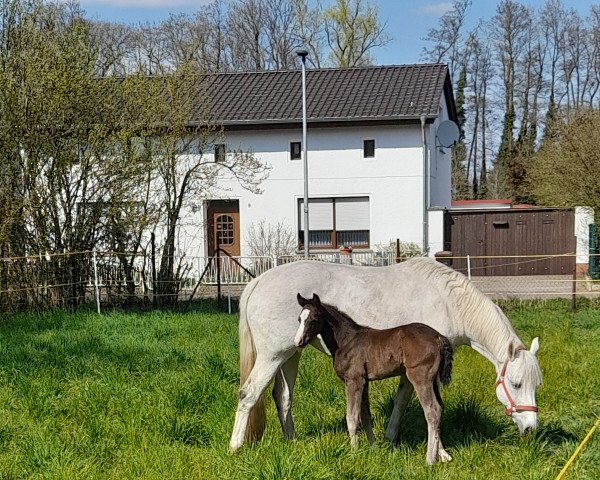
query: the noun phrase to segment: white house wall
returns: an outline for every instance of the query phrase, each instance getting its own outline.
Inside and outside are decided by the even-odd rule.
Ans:
[[[398,238],[402,241],[422,243],[423,216],[422,212],[423,162],[420,125],[405,126],[356,127],[308,129],[309,197],[368,196],[370,201],[370,240],[371,248]],[[296,232],[298,228],[298,199],[303,197],[303,160],[290,160],[289,144],[302,138],[301,129],[286,130],[265,128],[259,131],[228,132],[226,142],[229,148],[254,151],[255,156],[272,167],[269,177],[261,186],[263,194],[253,194],[244,189],[234,180],[221,180],[219,185],[228,190],[209,199],[239,199],[241,246],[242,255],[249,255],[246,239],[248,228],[263,219],[272,224],[283,222]],[[448,200],[444,206],[449,206],[450,185],[449,169],[439,167],[439,160],[435,177],[432,177],[431,201],[436,204]],[[375,139],[375,158],[363,159],[363,143],[365,139]],[[434,135],[430,135],[429,146],[434,145]],[[198,241],[197,230],[194,235]]]
[[[430,208],[449,208],[451,204],[451,148],[441,148],[435,134],[440,123],[449,119],[446,103],[443,97],[439,107],[439,116],[428,130],[427,140],[430,153]]]

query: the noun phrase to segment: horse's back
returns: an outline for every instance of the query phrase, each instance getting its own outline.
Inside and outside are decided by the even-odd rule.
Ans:
[[[246,315],[254,337],[276,335],[282,343],[291,344],[298,326],[297,319],[300,310],[296,300],[298,292],[307,299],[317,292],[323,303],[330,304],[365,325],[380,329],[389,328],[409,323],[417,319],[432,326],[446,335],[454,335],[448,304],[448,296],[430,270],[439,277],[451,270],[433,260],[422,258],[384,267],[355,266],[313,261],[300,261],[275,267],[251,282],[246,288],[252,290],[246,297]]]

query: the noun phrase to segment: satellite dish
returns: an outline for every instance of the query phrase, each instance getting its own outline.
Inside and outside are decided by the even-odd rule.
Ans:
[[[459,128],[455,122],[450,120],[445,121],[441,122],[437,129],[437,139],[441,147],[444,147],[448,148],[453,146],[459,139],[460,133]]]

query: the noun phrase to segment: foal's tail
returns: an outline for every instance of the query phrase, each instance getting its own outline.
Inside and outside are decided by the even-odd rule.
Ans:
[[[453,358],[453,348],[448,338],[442,335],[439,335],[438,340],[440,351],[440,355],[441,357],[437,375],[439,383],[446,385],[450,383]],[[434,392],[439,403],[443,407],[443,403],[439,389],[438,382],[434,382]]]
[[[240,363],[240,386],[243,386],[251,372],[256,362],[256,350],[251,331],[249,327],[247,316],[247,306],[248,300],[258,281],[254,280],[245,288],[240,298],[239,339]],[[245,437],[246,441],[256,440],[262,437],[265,427],[266,417],[264,395],[262,395],[250,412]]]
[[[446,385],[450,383],[452,367],[453,357],[453,349],[451,343],[447,337],[440,335],[439,338],[440,349],[441,359],[440,366],[438,372],[438,377],[441,384]]]

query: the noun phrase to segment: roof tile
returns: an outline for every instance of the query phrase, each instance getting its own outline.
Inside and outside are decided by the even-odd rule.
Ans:
[[[307,116],[309,122],[359,119],[368,120],[414,118],[424,114],[431,118],[437,116],[439,103],[449,81],[448,68],[441,64],[420,64],[412,65],[366,67],[343,69],[307,69]],[[302,120],[301,79],[300,70],[276,71],[208,74],[200,78],[199,89],[206,94],[196,95],[197,99],[207,98],[210,103],[209,107],[214,119],[223,125],[280,122],[298,122]],[[454,99],[445,99],[451,103]]]

